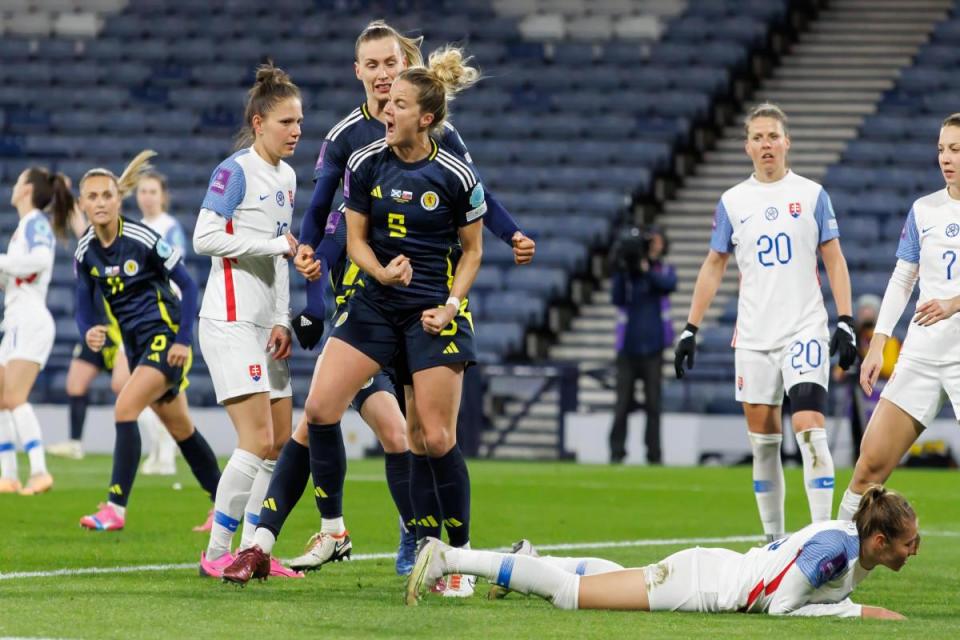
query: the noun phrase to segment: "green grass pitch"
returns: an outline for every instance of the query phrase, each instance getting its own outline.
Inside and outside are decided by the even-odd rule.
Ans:
[[[925,536],[919,553],[898,575],[880,567],[853,596],[856,602],[881,605],[904,613],[910,620],[901,623],[823,619],[776,619],[765,616],[557,611],[539,598],[514,595],[501,602],[487,602],[485,582],[472,599],[457,602],[428,596],[415,609],[402,606],[403,579],[394,574],[393,559],[365,560],[328,566],[302,580],[272,580],[240,589],[198,576],[195,565],[207,537],[189,530],[203,519],[209,505],[181,461],[177,478],[138,477],[123,533],[97,533],[80,530],[77,520],[104,499],[110,459],[99,455],[80,462],[50,461],[57,484],[52,494],[31,498],[0,496],[3,525],[0,564],[0,636],[75,638],[378,638],[382,637],[529,638],[559,637],[716,638],[874,638],[883,634],[926,639],[959,637],[960,510],[956,505],[957,473],[897,470],[890,484],[914,502]],[[472,544],[477,548],[504,547],[522,536],[542,544],[659,540],[749,535],[759,530],[748,468],[637,468],[473,461],[470,466],[473,488]],[[346,490],[346,517],[357,554],[394,551],[398,529],[379,460],[350,464]],[[305,496],[288,522],[275,551],[282,557],[295,556],[319,520],[309,495]],[[600,555],[630,566],[645,565],[687,545],[639,544],[627,547],[569,551],[567,555]],[[788,530],[802,527],[809,518],[799,469],[788,469]],[[17,578],[13,573],[190,563],[190,568]],[[849,477],[849,469],[837,473],[837,500]],[[751,542],[726,545],[744,551]],[[172,490],[174,480],[183,484],[183,491]]]

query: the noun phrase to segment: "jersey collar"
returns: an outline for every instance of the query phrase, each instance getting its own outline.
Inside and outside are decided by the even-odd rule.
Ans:
[[[369,112],[366,102],[363,102],[360,107],[361,111],[363,115],[366,120],[371,120],[372,118],[371,114]]]

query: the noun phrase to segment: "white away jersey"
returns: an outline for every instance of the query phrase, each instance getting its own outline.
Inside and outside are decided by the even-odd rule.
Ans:
[[[226,233],[254,239],[267,240],[283,236],[290,228],[296,190],[296,176],[294,170],[282,160],[275,166],[262,159],[252,147],[239,151],[221,163],[213,173],[202,207],[226,219]],[[277,324],[277,298],[289,300],[289,280],[278,275],[279,270],[289,268],[283,257],[254,255],[235,258],[214,257],[199,317],[229,322],[244,321],[269,328]]]
[[[186,237],[182,226],[176,218],[167,212],[162,212],[152,220],[142,219],[141,223],[149,227],[158,234],[171,246],[179,250],[182,256],[187,256]]]
[[[11,318],[18,314],[23,315],[35,314],[40,311],[46,312],[46,297],[53,270],[55,251],[55,240],[53,231],[45,214],[38,210],[34,210],[21,218],[9,242],[6,254],[0,257],[0,278],[5,289],[5,318]]]
[[[729,610],[780,615],[829,615],[845,617],[856,617],[861,615],[861,607],[848,599],[854,588],[870,573],[859,565],[859,537],[855,523],[847,521],[827,521],[812,524],[786,537],[761,547],[754,548],[743,555],[733,592],[725,595],[735,601],[725,603]]]
[[[919,304],[932,299],[950,299],[960,294],[960,201],[953,199],[944,189],[916,200],[907,217],[897,252],[897,258],[919,266]],[[960,315],[956,315],[930,326],[920,326],[911,322],[901,351],[902,355],[934,363],[960,362]]]
[[[839,236],[838,226],[829,196],[819,184],[789,171],[783,179],[773,183],[762,183],[753,176],[725,192],[717,205],[710,248],[721,253],[734,252],[741,275],[736,331],[732,342],[734,347],[763,351],[781,348],[800,333],[828,337],[827,319],[817,271],[817,252],[819,245]]]

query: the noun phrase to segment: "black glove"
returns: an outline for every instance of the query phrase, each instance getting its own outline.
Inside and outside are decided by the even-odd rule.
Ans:
[[[849,316],[839,316],[836,328],[830,342],[830,357],[839,353],[839,358],[838,365],[844,371],[850,368],[856,361],[858,354],[853,318]]]
[[[695,356],[696,344],[695,336],[699,328],[689,322],[682,332],[675,351],[675,361],[674,361],[677,379],[681,379],[684,375],[684,360],[686,357],[686,367],[693,369]]]
[[[305,310],[292,320],[292,328],[302,349],[310,350],[314,349],[322,339],[324,328],[323,320],[317,318]]]

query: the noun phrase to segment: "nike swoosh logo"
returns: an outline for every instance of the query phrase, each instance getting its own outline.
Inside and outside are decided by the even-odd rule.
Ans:
[[[744,218],[741,218],[740,221],[741,224],[744,223],[753,217],[753,215],[751,215]]]
[[[806,371],[802,371],[798,372],[798,375],[804,375],[816,370],[808,370]]]
[[[931,226],[924,229],[923,228],[921,234],[925,234],[931,230],[935,228],[935,226]]]
[[[269,198],[269,193],[268,195],[260,196],[259,197],[260,201],[262,201],[268,198]]]

